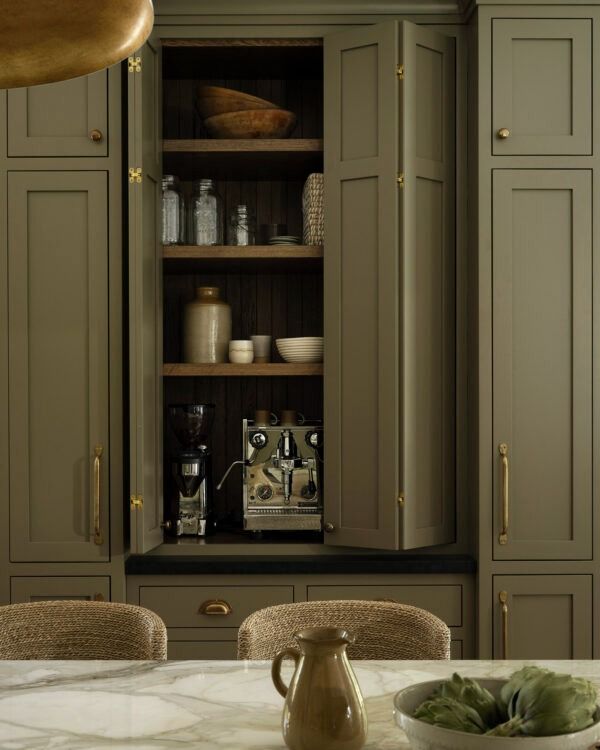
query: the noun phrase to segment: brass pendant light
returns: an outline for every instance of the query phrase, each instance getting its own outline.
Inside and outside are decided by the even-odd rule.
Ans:
[[[0,88],[22,87],[64,80],[88,74],[108,67],[124,59],[141,46],[150,33],[153,23],[153,8],[151,0],[2,0],[0,19]]]

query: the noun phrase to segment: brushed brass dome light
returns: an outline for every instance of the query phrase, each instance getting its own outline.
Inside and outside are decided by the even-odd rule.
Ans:
[[[150,33],[153,23],[153,8],[151,0],[2,0],[2,11],[0,15],[0,88],[14,88],[54,82],[84,75],[106,68],[124,59],[141,46]]]

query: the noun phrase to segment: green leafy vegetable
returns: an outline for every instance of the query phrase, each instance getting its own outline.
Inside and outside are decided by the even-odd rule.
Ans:
[[[470,678],[464,678],[455,672],[451,679],[443,682],[432,697],[452,698],[463,704],[472,708],[477,712],[487,728],[492,728],[508,717],[501,714],[494,698],[488,690],[482,687],[474,680]]]
[[[550,670],[534,666],[527,666],[513,673],[510,677],[508,681],[501,689],[498,700],[498,704],[501,712],[507,719],[509,715],[509,706],[514,699],[525,682],[545,674],[551,674]]]
[[[475,734],[482,734],[486,732],[487,728],[476,710],[452,698],[437,697],[426,701],[418,707],[415,713],[415,718],[439,727]]]
[[[549,672],[523,675],[513,683],[515,688],[507,705],[509,720],[489,731],[488,735],[499,736],[527,735],[532,736],[548,736],[566,734],[582,730],[594,723],[597,696],[595,687],[586,680],[565,675]]]

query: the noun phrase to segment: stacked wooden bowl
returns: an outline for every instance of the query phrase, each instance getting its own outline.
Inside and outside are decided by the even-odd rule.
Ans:
[[[199,89],[197,106],[206,129],[210,137],[224,139],[265,139],[289,137],[296,124],[296,114],[280,108],[272,102],[228,88],[206,85],[202,85]]]

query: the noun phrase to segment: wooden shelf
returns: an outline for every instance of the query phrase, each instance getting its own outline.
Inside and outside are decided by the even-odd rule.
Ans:
[[[180,246],[163,246],[164,270],[169,273],[193,273],[202,271],[206,273],[285,272],[318,272],[322,270],[323,256],[323,247],[296,245],[292,246],[276,245],[256,245],[244,247],[230,246]]]
[[[165,363],[163,367],[163,377],[190,377],[199,376],[218,377],[222,376],[245,377],[270,377],[323,376],[323,363],[298,364],[292,363],[269,363],[235,364],[231,363],[209,364]]]
[[[269,47],[273,48],[290,47],[323,47],[323,42],[322,38],[228,38],[196,39],[168,38],[161,41],[161,47],[211,47],[228,48],[232,47],[257,48]]]
[[[316,138],[306,139],[169,139],[163,141],[163,156],[165,164],[165,172],[177,174],[183,179],[195,179],[199,174],[216,179],[239,178],[260,180],[277,177],[290,178],[304,178],[311,172],[323,170],[323,140]]]

